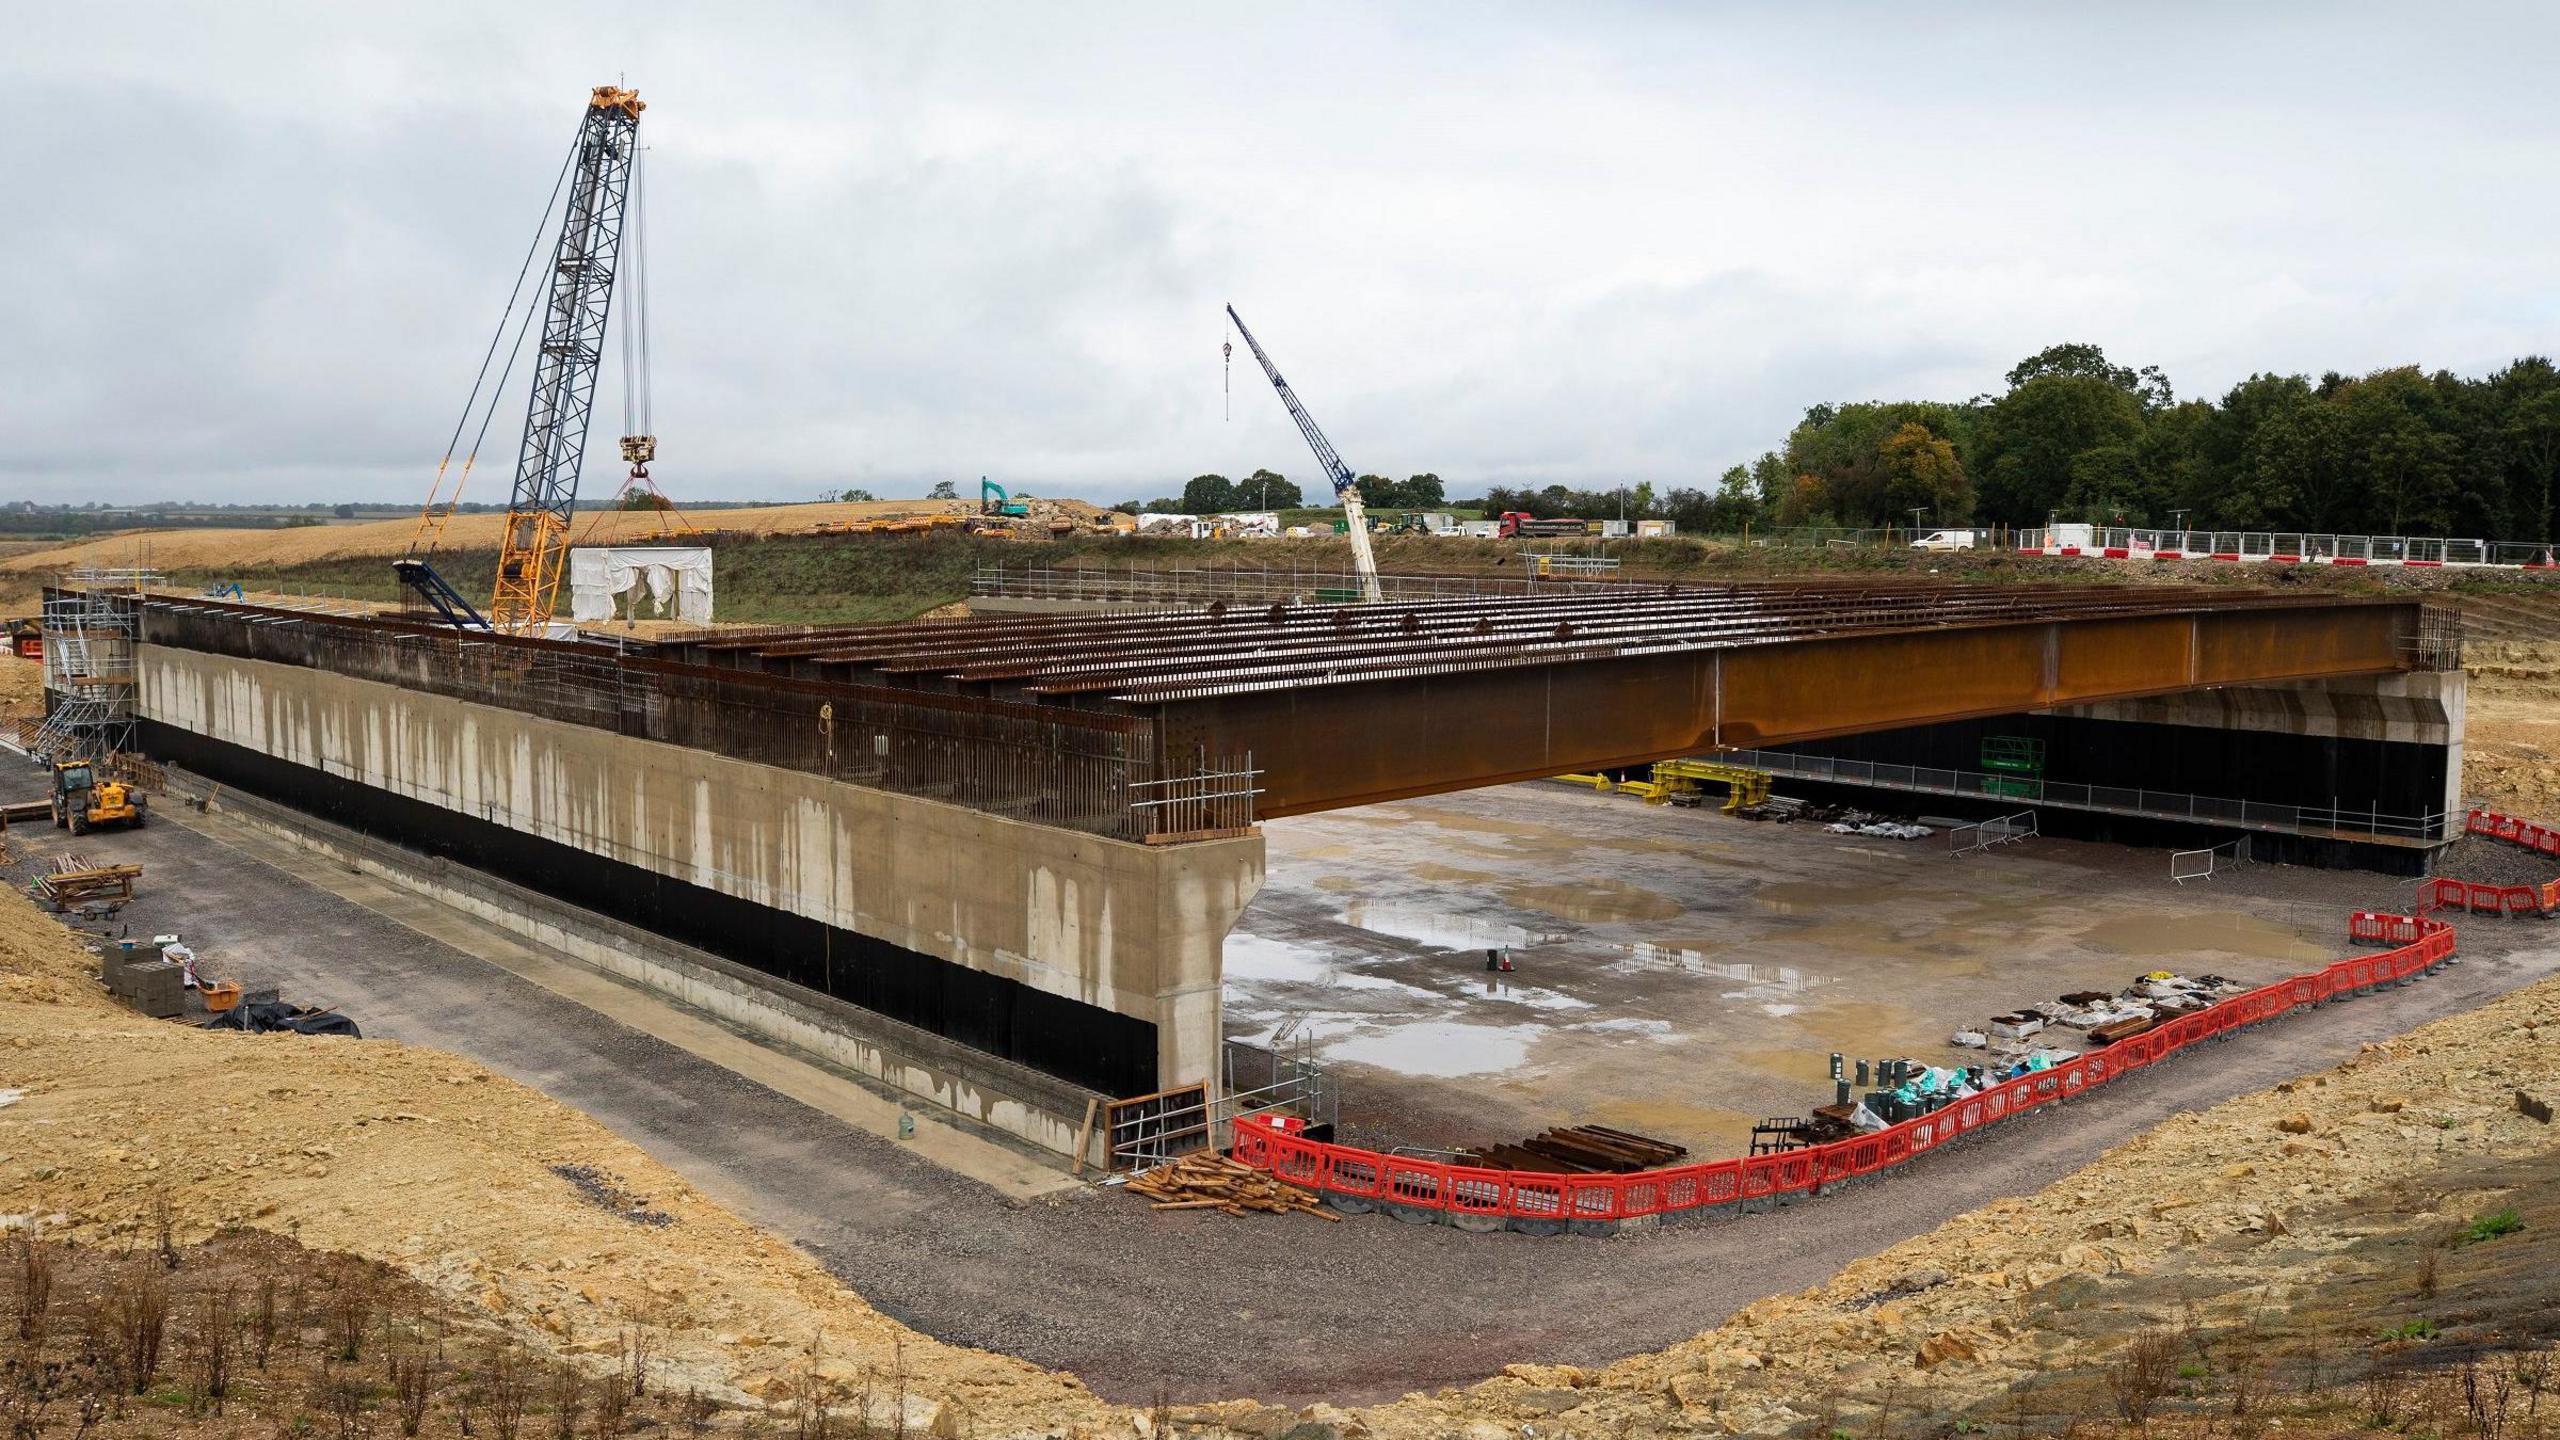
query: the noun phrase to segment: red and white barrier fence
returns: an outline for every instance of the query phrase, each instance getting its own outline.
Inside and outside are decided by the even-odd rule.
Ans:
[[[2439,967],[2454,956],[2455,936],[2451,925],[2421,916],[2356,911],[2349,924],[2350,939],[2394,946],[2378,954],[2356,956],[2229,998],[2058,1066],[2007,1080],[1927,1115],[1847,1140],[1787,1152],[1619,1175],[1556,1175],[1462,1166],[1307,1140],[1245,1117],[1234,1123],[1234,1156],[1285,1181],[1321,1192],[1341,1209],[1383,1209],[1488,1228],[1560,1229],[1578,1225],[1606,1228],[1618,1222],[1806,1195],[1880,1172],[2027,1110],[2072,1098],[2191,1046],[2317,1004],[2370,991]]]
[[[2352,566],[2560,569],[2560,549],[2546,542],[2508,542],[2458,538],[2274,532],[2170,531],[2079,524],[2016,531],[2015,546],[2019,553],[2143,560],[2205,559],[2237,563],[2316,564]]]
[[[2446,878],[2432,878],[2419,882],[2416,907],[2421,914],[2452,910],[2491,915],[2538,915],[2547,918],[2560,914],[2560,878],[2535,885],[2491,885]],[[2466,833],[2493,838],[2560,860],[2560,829],[2476,808],[2467,814]]]

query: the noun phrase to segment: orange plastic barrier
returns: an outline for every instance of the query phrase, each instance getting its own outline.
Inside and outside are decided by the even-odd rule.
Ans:
[[[2560,878],[2539,885],[2491,886],[2435,877],[2419,884],[2417,904],[2421,914],[2451,908],[2476,914],[2553,916],[2560,913]],[[2560,829],[2477,808],[2467,813],[2466,832],[2517,845],[2560,860]]]
[[[1619,1175],[1551,1175],[1461,1166],[1318,1142],[1243,1119],[1234,1122],[1235,1158],[1353,1208],[1402,1208],[1494,1223],[1528,1222],[1531,1228],[1632,1219],[1819,1192],[1887,1169],[2019,1113],[2084,1094],[2089,1089],[2209,1039],[2339,997],[2360,994],[2438,967],[2455,955],[2454,928],[2423,916],[2359,911],[2349,921],[2349,938],[2394,946],[2380,953],[2356,956],[2235,996],[2049,1070],[2018,1076],[1924,1116],[1850,1139],[1794,1151]]]

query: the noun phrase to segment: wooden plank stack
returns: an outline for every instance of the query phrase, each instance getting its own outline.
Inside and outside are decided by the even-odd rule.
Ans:
[[[1136,1174],[1127,1183],[1128,1190],[1152,1199],[1151,1210],[1216,1210],[1239,1217],[1250,1212],[1277,1213],[1303,1212],[1337,1223],[1341,1218],[1322,1208],[1318,1196],[1244,1164],[1213,1153],[1200,1153]]]
[[[1677,1161],[1688,1153],[1683,1146],[1604,1126],[1588,1125],[1550,1129],[1516,1145],[1502,1144],[1460,1153],[1460,1163],[1530,1173],[1575,1174],[1625,1173],[1661,1167]]]
[[[142,873],[141,865],[125,864],[100,867],[60,868],[39,878],[37,887],[43,898],[58,911],[79,905],[104,901],[123,902],[133,899],[135,882]]]

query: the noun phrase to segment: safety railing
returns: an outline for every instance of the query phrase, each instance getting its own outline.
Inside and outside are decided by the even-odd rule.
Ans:
[[[2560,548],[2549,542],[2514,542],[2465,538],[2277,532],[2160,530],[2114,526],[2065,527],[2026,528],[2016,532],[2014,547],[2019,553],[2122,559],[2184,560],[2199,559],[2255,563],[2296,563],[2365,566],[2560,568]]]
[[[1196,773],[1130,783],[1131,808],[1144,817],[1142,838],[1151,843],[1240,832],[1254,825],[1256,798],[1266,792],[1258,783],[1261,774],[1248,750],[1240,764],[1214,768],[1204,756]]]
[[[1194,608],[1219,603],[1349,604],[1362,601],[1362,579],[1346,570],[1261,567],[1051,567],[1024,565],[979,567],[972,576],[972,598]],[[1568,573],[1565,566],[1542,571],[1531,567],[1525,575],[1384,574],[1377,577],[1384,600],[1392,603],[1555,594],[1584,588],[1622,590],[1624,585],[1613,578]]]
[[[2247,863],[2250,859],[2249,840],[2245,836],[2216,846],[2173,852],[2170,858],[2170,878],[2176,883],[2213,878],[2220,870]]]
[[[2453,927],[2421,916],[2357,911],[2349,920],[2349,939],[2394,947],[2381,953],[2355,955],[2232,997],[2050,1068],[2006,1079],[1930,1113],[1851,1139],[1770,1154],[1618,1175],[1558,1175],[1473,1167],[1313,1141],[1241,1118],[1232,1127],[1234,1156],[1293,1184],[1319,1191],[1340,1208],[1390,1210],[1512,1223],[1518,1228],[1606,1227],[1616,1222],[1808,1196],[1884,1171],[2022,1113],[2074,1098],[2193,1046],[2319,1004],[2359,995],[2434,970],[2455,957]]]
[[[1999,845],[2019,842],[2036,837],[2039,832],[2037,814],[2027,810],[1951,827],[1947,832],[1950,855],[1957,856],[1979,852]]]
[[[1703,757],[1800,779],[2094,811],[2140,817],[2181,820],[2283,833],[2340,833],[2414,842],[2433,842],[2451,837],[2453,817],[2448,814],[2405,815],[2335,806],[2290,805],[2133,787],[2092,785],[2007,773],[1979,772],[1898,765],[1783,752],[1739,750]]]

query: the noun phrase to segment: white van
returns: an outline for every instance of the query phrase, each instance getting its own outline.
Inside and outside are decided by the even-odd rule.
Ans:
[[[1977,542],[1977,532],[1970,529],[1948,529],[1935,531],[1913,542],[1912,548],[1927,550],[1957,550],[1974,548]]]

